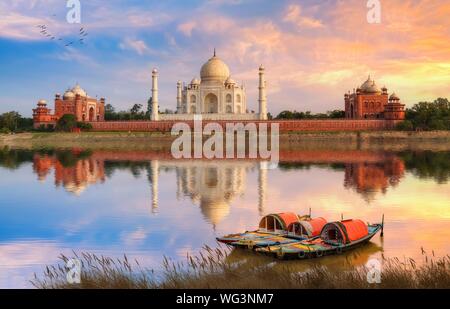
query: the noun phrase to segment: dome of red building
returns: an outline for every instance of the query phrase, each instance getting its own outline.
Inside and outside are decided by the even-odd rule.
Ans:
[[[381,93],[381,91],[376,84],[374,80],[372,80],[370,76],[369,76],[367,80],[361,85],[361,91],[365,93]]]
[[[84,89],[79,86],[79,84],[78,84],[71,90],[74,94],[75,95],[80,95],[82,97],[87,97],[87,94]]]
[[[389,100],[392,101],[398,101],[401,99],[394,93],[390,96]]]
[[[65,100],[69,100],[75,98],[75,94],[69,89],[64,93],[63,98]]]

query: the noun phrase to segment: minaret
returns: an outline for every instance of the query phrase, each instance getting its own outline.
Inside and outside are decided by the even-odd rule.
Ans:
[[[155,121],[159,121],[158,102],[158,72],[156,68],[154,68],[152,72],[152,111],[151,120]]]
[[[151,169],[152,189],[152,213],[157,213],[158,211],[158,193],[159,173],[159,161],[157,160],[152,160],[151,163]]]
[[[267,120],[267,107],[266,88],[266,84],[264,74],[264,70],[265,70],[263,65],[262,64],[259,68],[259,98],[258,100],[259,104],[259,108],[260,120]]]
[[[180,114],[182,113],[182,85],[181,81],[178,81],[177,84],[177,113]]]
[[[267,182],[267,178],[268,162],[264,161],[260,161],[259,163],[258,176],[258,211],[260,216],[264,215],[265,210],[266,194]]]

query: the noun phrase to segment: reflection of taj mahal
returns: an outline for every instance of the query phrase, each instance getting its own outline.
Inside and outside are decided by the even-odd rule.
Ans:
[[[230,204],[234,198],[245,193],[247,173],[251,170],[258,168],[258,193],[259,197],[258,204],[258,208],[261,215],[264,213],[267,179],[267,170],[263,161],[258,163],[247,161],[221,161],[221,163],[204,161],[199,162],[185,161],[165,161],[153,160],[151,164],[152,200],[152,208],[154,212],[158,207],[158,196],[159,170],[162,168],[174,168],[176,172],[177,186],[177,197],[187,196],[196,204],[198,204],[205,219],[215,226],[229,214]]]

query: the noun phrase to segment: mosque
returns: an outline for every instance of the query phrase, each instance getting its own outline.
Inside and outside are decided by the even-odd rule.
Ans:
[[[35,109],[33,109],[33,123],[35,128],[52,126],[55,126],[58,120],[65,114],[73,114],[78,122],[97,122],[104,121],[105,105],[105,99],[101,98],[98,100],[89,96],[85,90],[78,84],[77,84],[72,88],[67,89],[62,96],[58,93],[55,94],[54,106],[55,108],[53,115],[48,107],[46,100],[39,100]]]
[[[389,97],[388,90],[386,87],[379,88],[374,80],[369,75],[368,79],[359,87],[351,93],[349,92],[344,95],[345,105],[345,117],[348,119],[374,119],[397,120],[401,120],[405,119],[405,105],[400,102],[400,98],[393,92]]]

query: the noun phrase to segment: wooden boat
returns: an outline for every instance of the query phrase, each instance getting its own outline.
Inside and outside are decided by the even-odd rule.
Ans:
[[[311,219],[310,216],[299,216],[293,213],[280,213],[278,214],[271,214],[263,217],[260,222],[258,230],[252,231],[247,231],[244,233],[227,235],[216,239],[219,240],[218,241],[235,247],[253,249],[255,248],[275,245],[286,244],[315,237],[319,234],[322,228],[327,223],[324,218],[317,218]]]
[[[284,244],[274,245],[256,249],[257,252],[275,256],[281,259],[287,259],[291,258],[302,259],[321,257],[327,255],[338,254],[355,248],[368,242],[378,231],[382,230],[383,224],[366,224],[360,220],[343,220],[343,221],[327,223],[323,228],[319,237],[306,240],[291,242]]]

